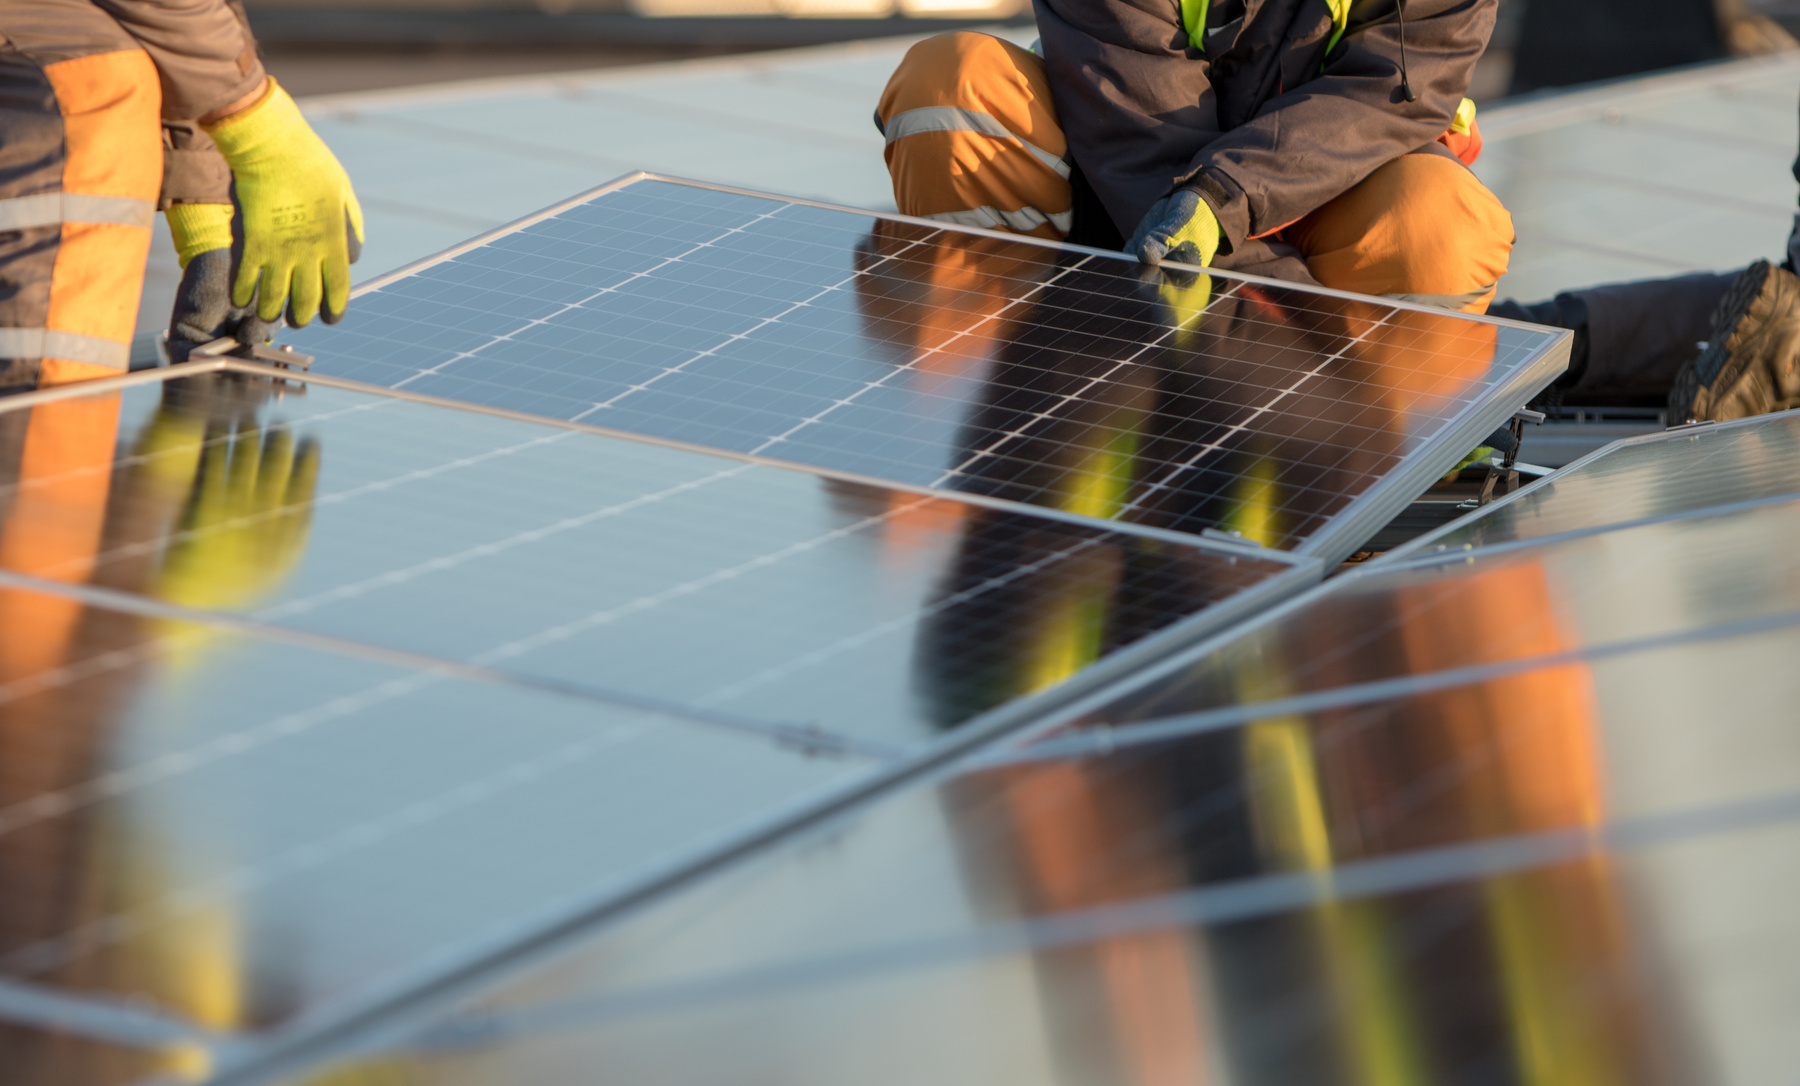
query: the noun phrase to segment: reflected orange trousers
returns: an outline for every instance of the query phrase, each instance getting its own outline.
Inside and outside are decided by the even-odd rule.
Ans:
[[[904,214],[1061,240],[1070,232],[1072,206],[1067,140],[1056,119],[1044,61],[1027,51],[984,33],[954,32],[927,39],[910,49],[884,91],[877,111],[888,137],[885,153],[899,210]],[[1324,286],[1364,294],[1394,297],[1476,313],[1485,312],[1506,269],[1514,235],[1510,214],[1467,168],[1445,156],[1417,154],[1391,160],[1357,185],[1280,232],[1280,237],[1300,250],[1313,277]]]

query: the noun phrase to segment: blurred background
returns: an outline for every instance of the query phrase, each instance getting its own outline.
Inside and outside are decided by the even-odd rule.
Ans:
[[[295,94],[333,93],[486,76],[547,73],[927,32],[954,26],[1030,20],[1030,0],[245,0],[269,66]],[[1473,95],[1479,101],[1723,58],[1793,49],[1800,26],[1800,0],[1500,0],[1500,20]]]
[[[291,91],[349,171],[367,214],[368,242],[353,275],[362,283],[637,169],[881,211],[895,207],[871,111],[909,43],[948,28],[982,28],[1025,45],[1035,37],[1028,0],[244,0],[270,69]],[[1795,210],[1796,101],[1800,99],[1800,0],[1500,0],[1498,27],[1473,81],[1487,147],[1476,172],[1512,211],[1519,239],[1501,294],[1529,300],[1584,284],[1736,267],[1783,252]],[[149,263],[134,358],[151,361],[181,274],[161,222]]]

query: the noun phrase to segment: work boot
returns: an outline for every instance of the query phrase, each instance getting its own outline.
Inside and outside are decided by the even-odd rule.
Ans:
[[[1800,406],[1800,281],[1793,273],[1760,260],[1741,272],[1721,299],[1711,318],[1711,335],[1704,350],[1677,373],[1669,400],[1668,422],[1671,426],[1693,421],[1728,421]]]

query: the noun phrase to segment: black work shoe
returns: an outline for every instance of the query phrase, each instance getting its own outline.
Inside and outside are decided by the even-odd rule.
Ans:
[[[1760,260],[1740,273],[1719,303],[1711,318],[1711,336],[1704,350],[1677,373],[1669,400],[1668,424],[1673,425],[1696,421],[1728,421],[1800,406],[1800,280],[1792,273]]]

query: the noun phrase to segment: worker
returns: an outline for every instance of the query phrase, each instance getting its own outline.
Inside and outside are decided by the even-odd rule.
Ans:
[[[224,333],[265,340],[274,321],[302,326],[322,311],[327,322],[341,318],[349,299],[349,264],[362,240],[361,213],[343,169],[261,64],[242,12],[221,0],[8,0],[0,10],[0,230],[0,385],[13,390],[122,373],[127,368],[154,208],[165,212],[184,271],[170,331],[175,351]]]
[[[1484,312],[1506,266],[1514,235],[1509,214],[1468,168],[1480,151],[1480,134],[1465,94],[1494,22],[1495,0],[1371,0],[1308,4],[1295,0],[1166,0],[1161,4],[1038,0],[1041,56],[989,35],[962,31],[926,39],[908,51],[876,110],[899,209],[906,214],[1127,251],[1148,264],[1177,260],[1476,312]]]
[[[1790,257],[1781,267],[1762,259],[1737,272],[1703,273],[1612,284],[1566,292],[1546,301],[1524,304],[1508,300],[1493,307],[1495,315],[1572,329],[1574,333],[1569,369],[1541,399],[1541,404],[1559,412],[1565,404],[1588,406],[1665,406],[1669,425],[1698,421],[1722,422],[1800,406],[1800,286]]]

